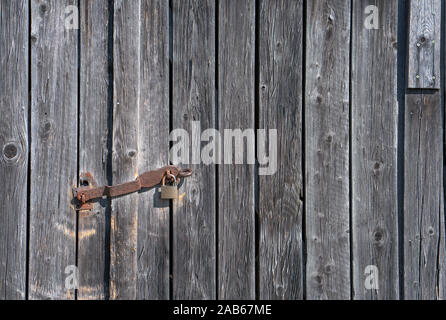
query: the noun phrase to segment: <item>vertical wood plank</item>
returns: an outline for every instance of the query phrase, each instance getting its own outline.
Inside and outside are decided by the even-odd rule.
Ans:
[[[352,160],[352,224],[353,275],[354,299],[399,299],[398,254],[397,182],[397,121],[398,115],[397,92],[397,24],[398,18],[397,1],[377,0],[379,1],[353,1],[352,50],[352,98],[351,102]],[[367,266],[376,266],[379,280],[379,290],[367,289],[365,285]],[[379,15],[378,29],[369,29],[364,26],[365,19],[372,14],[364,9],[372,4],[378,9]]]
[[[173,129],[182,128],[192,135],[196,129],[199,135],[208,128],[215,128],[215,1],[207,0],[176,0],[172,2],[173,28]],[[216,299],[215,281],[216,277],[215,240],[216,213],[215,190],[215,166],[202,164],[199,157],[191,167],[194,171],[193,176],[185,180],[184,184],[181,188],[181,195],[179,200],[174,202],[173,230],[173,299]]]
[[[432,94],[406,94],[405,121],[405,135],[404,148],[405,152],[404,173],[405,180],[404,187],[404,277],[404,298],[411,300],[430,300],[438,298],[439,286],[440,273],[444,267],[441,258],[441,249],[445,247],[440,241],[446,227],[442,224],[444,211],[443,172],[443,127],[441,94],[437,92]]]
[[[255,299],[255,233],[254,190],[254,166],[247,164],[246,160],[241,164],[224,164],[219,167],[218,211],[219,215],[218,230],[219,237],[218,242],[218,299]],[[251,0],[241,1],[235,0],[219,1],[218,54],[218,113],[219,129],[221,133],[228,129],[254,129],[254,103],[255,17],[255,1]],[[223,155],[234,155],[234,148],[230,150],[224,150]],[[255,147],[249,143],[245,143],[244,149]]]
[[[28,153],[29,144],[28,137],[28,104],[29,54],[28,32],[29,28],[29,1],[14,1],[0,0],[0,7],[0,153],[0,179],[3,183],[0,195],[0,300],[25,299],[26,276],[27,193]]]
[[[328,1],[308,1],[307,15],[308,19],[306,55],[305,122],[306,226],[307,248],[307,299],[350,299],[350,283],[349,169],[349,106],[350,16],[350,0]]]
[[[168,164],[169,139],[169,38],[168,0],[143,0],[141,7],[141,83],[139,121],[139,159],[138,165],[140,172],[159,168]],[[159,199],[159,191],[155,188],[144,192],[139,195],[138,214],[138,234],[137,299],[169,299],[169,202]]]
[[[140,93],[140,17],[141,1],[114,0],[114,89],[113,112],[113,156],[112,163],[114,184],[124,183],[135,179],[138,175],[138,161],[139,151],[138,137]],[[138,194],[133,194],[112,200],[111,227],[110,299],[136,299],[137,254]]]
[[[440,62],[441,18],[441,0],[411,0],[410,4],[409,25],[410,23],[408,50],[409,48],[408,69],[408,84],[409,88],[440,88]]]
[[[81,175],[88,172],[92,175],[98,185],[108,185],[107,175],[109,152],[109,116],[108,103],[112,97],[109,96],[108,55],[108,27],[109,12],[108,1],[92,1],[80,0],[80,48],[81,52],[80,63],[80,128],[79,167]],[[105,256],[109,249],[106,231],[106,219],[109,219],[107,208],[110,202],[106,199],[96,204],[93,211],[86,214],[80,213],[78,231],[78,254],[79,280],[78,299],[103,299],[108,296],[105,280],[108,267]]]
[[[270,175],[259,175],[259,231],[260,235],[259,248],[259,299],[303,299],[302,225],[303,203],[302,148],[302,73],[303,13],[303,1],[279,1],[261,1],[259,21],[259,89],[259,128],[264,130],[277,129],[277,171]],[[267,143],[262,140],[257,143]],[[276,141],[269,141],[270,145]],[[269,150],[267,145],[265,150]]]
[[[31,0],[31,23],[31,75],[31,109],[32,113],[31,126],[32,141],[31,156],[30,245],[29,286],[29,299],[74,299],[74,290],[65,289],[65,267],[75,265],[76,229],[76,212],[72,203],[71,189],[77,186],[78,98],[78,30],[65,29],[65,8],[70,5],[77,5],[76,1],[63,0],[57,1]]]
[[[440,225],[445,228],[439,235],[439,262],[440,270],[438,280],[438,299],[442,300],[446,300],[446,218],[445,214],[440,216]],[[446,136],[446,125],[445,110],[444,105],[442,99],[442,107],[441,107],[443,118],[442,116],[443,122],[443,132],[445,138]],[[443,138],[443,149],[446,150],[446,142]],[[444,179],[443,181],[443,192],[444,190]],[[444,150],[443,152],[443,158],[445,155]],[[442,32],[446,32],[445,28]],[[446,70],[443,70],[444,73]],[[443,88],[444,91],[444,85]],[[444,163],[444,157],[443,160]],[[444,171],[444,165],[443,168]],[[444,206],[443,209],[444,212]]]

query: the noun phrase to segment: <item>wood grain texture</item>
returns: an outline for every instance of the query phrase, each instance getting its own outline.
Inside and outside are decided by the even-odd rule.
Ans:
[[[108,26],[109,12],[108,1],[91,1],[81,0],[79,4],[80,26],[80,55],[80,126],[79,169],[81,174],[90,172],[98,185],[108,185],[107,176],[109,153],[109,117],[108,103],[112,98],[109,92],[109,85],[108,64]],[[96,203],[93,211],[85,214],[80,213],[78,231],[78,254],[79,280],[78,299],[103,299],[108,297],[108,284],[105,280],[107,276],[109,260],[105,258],[109,248],[109,235],[106,231],[107,221],[110,217],[107,208],[111,204],[107,199]]]
[[[445,230],[439,234],[439,260],[438,262],[441,267],[439,271],[438,284],[438,299],[445,300],[446,298],[446,215],[440,215],[440,225],[445,227]],[[444,105],[442,99],[442,106],[441,108],[444,121],[445,119],[445,114]],[[443,120],[443,133],[446,137],[446,128],[445,123]],[[446,142],[443,138],[443,149],[446,149]],[[442,187],[444,192],[444,179]],[[442,31],[446,33],[446,29]],[[444,173],[444,165],[443,167],[443,175]],[[445,155],[443,151],[443,158]],[[444,206],[443,209],[444,212]]]
[[[255,240],[254,183],[254,166],[247,164],[246,160],[241,165],[227,164],[219,166],[218,173],[218,240],[218,299],[255,299]],[[254,129],[254,73],[255,51],[255,1],[251,0],[244,1],[231,0],[227,1],[219,1],[218,54],[218,127],[221,133],[226,129]],[[244,143],[244,149],[255,148],[248,143]],[[224,150],[223,154],[234,154],[234,150]]]
[[[302,138],[302,75],[298,70],[302,70],[303,42],[303,1],[281,1],[261,1],[259,21],[259,89],[259,129],[277,129],[277,141],[261,141],[258,135],[258,143],[264,143],[267,153],[271,144],[277,144],[277,170],[274,174],[259,176],[259,263],[259,299],[303,299],[302,223],[303,209]]]
[[[408,56],[408,88],[431,88],[440,89],[440,70],[441,26],[441,0],[410,0],[410,10],[409,21],[410,27],[409,31]]]
[[[441,223],[444,218],[443,165],[443,126],[441,96],[440,92],[432,94],[406,94],[405,121],[405,135],[404,148],[405,152],[404,175],[404,298],[410,300],[430,300],[438,298],[440,273],[444,271],[445,266],[442,262],[444,243],[440,241],[442,237],[444,242],[445,225]]]
[[[29,19],[29,1],[14,1],[0,0],[0,180],[2,184],[0,195],[0,300],[24,299],[26,295],[26,271],[27,193],[28,153],[29,146],[28,135],[28,122],[29,98],[28,89],[29,45],[28,41]]]
[[[169,63],[168,0],[144,0],[141,5],[141,83],[139,121],[139,154],[138,165],[140,173],[168,165],[169,137]],[[169,289],[169,202],[160,199],[158,187],[150,190],[146,190],[139,195],[138,214],[137,299],[169,299]]]
[[[330,1],[309,1],[307,10],[308,24],[307,28],[305,122],[306,226],[307,250],[307,299],[350,299],[350,281],[349,172],[349,91],[350,0]]]
[[[445,5],[439,0],[398,1],[302,0],[30,0],[14,1],[0,0],[0,178],[3,183],[0,194],[0,299],[75,299],[75,290],[66,288],[66,267],[79,264],[79,299],[406,299],[446,299],[446,226],[444,208],[444,105],[440,71],[440,18]],[[231,164],[209,165],[193,160],[194,175],[181,183],[179,200],[172,204],[160,198],[159,186],[110,200],[99,200],[91,215],[76,214],[71,189],[81,184],[79,173],[90,172],[99,185],[131,182],[137,175],[169,164],[169,126],[186,129],[194,144],[193,127],[198,135],[208,128],[217,128],[224,139],[225,129],[277,129],[277,172],[256,177],[263,164]],[[397,67],[397,23],[407,19],[407,74],[402,75]],[[79,7],[80,30],[66,29],[67,6]],[[377,266],[379,290],[366,289],[366,266]],[[270,148],[271,138],[265,141],[258,131],[256,143],[243,144],[244,152]],[[378,30],[365,25],[371,5],[378,9]],[[408,88],[427,89],[397,95],[397,77],[406,78]],[[226,157],[237,150],[223,150],[221,161]],[[203,147],[209,142],[196,140]]]
[[[29,267],[29,299],[74,299],[74,290],[65,289],[65,268],[76,263],[76,212],[72,203],[71,188],[77,186],[78,102],[78,30],[65,29],[65,8],[69,5],[76,5],[75,1],[53,1],[31,0],[31,72],[32,76],[31,81],[31,132],[32,136],[31,153],[31,177]]]
[[[215,1],[207,0],[176,0],[172,2],[173,28],[173,129],[181,128],[186,130],[194,140],[199,142],[201,133],[209,128],[215,128],[215,13]],[[194,164],[190,166],[194,171],[193,176],[184,180],[184,184],[180,190],[180,197],[178,201],[174,201],[173,224],[173,299],[216,299],[216,236],[215,165],[199,164],[200,156],[198,152],[198,161],[192,160]]]
[[[397,92],[397,24],[398,18],[397,1],[378,0],[371,3],[379,8],[379,30],[364,28],[365,9],[370,3],[366,1],[353,1],[352,50],[352,68],[351,72],[352,98],[351,102],[352,166],[352,243],[354,299],[399,299],[398,254],[397,182],[397,121],[398,115]],[[366,279],[365,270],[368,265],[377,266],[379,274],[379,290],[367,290],[364,284]]]
[[[113,184],[119,184],[134,180],[138,175],[138,160],[140,148],[138,141],[140,98],[140,67],[141,57],[140,46],[141,0],[132,1],[120,0],[114,0],[114,46],[113,50],[114,62],[113,134],[113,157],[112,161],[113,175]],[[138,194],[132,194],[112,200],[111,228],[110,283],[110,299],[135,299],[137,295],[137,251],[138,211]]]

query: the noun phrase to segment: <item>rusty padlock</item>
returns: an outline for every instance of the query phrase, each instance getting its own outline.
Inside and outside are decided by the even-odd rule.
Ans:
[[[169,173],[169,176],[174,179],[172,185],[166,185],[166,175],[163,176],[161,188],[161,199],[168,200],[174,200],[178,198],[178,185],[177,180],[175,176]]]

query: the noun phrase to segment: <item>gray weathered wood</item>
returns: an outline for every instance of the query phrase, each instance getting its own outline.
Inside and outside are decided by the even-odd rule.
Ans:
[[[29,146],[28,137],[28,113],[29,105],[28,84],[29,74],[28,69],[29,63],[28,59],[29,45],[28,41],[29,19],[29,1],[16,1],[0,0],[0,153],[0,180],[2,184],[0,195],[0,300],[24,299],[26,295],[25,289],[26,273],[27,193],[28,153]]]
[[[444,272],[444,266],[441,260],[441,249],[444,249],[444,244],[440,243],[440,239],[445,232],[445,227],[442,223],[444,214],[443,167],[443,126],[441,96],[440,92],[432,94],[406,94],[406,101],[405,115],[404,166],[404,298],[410,300],[417,299],[437,299],[439,287],[440,272]]]
[[[113,114],[113,158],[112,163],[114,184],[124,183],[135,179],[138,175],[138,169],[139,145],[138,140],[140,97],[140,23],[141,1],[114,0],[114,85]],[[112,200],[111,232],[110,277],[110,299],[135,299],[137,291],[137,251],[138,207],[139,194],[132,194]]]
[[[198,131],[198,140],[202,131],[215,126],[215,1],[207,0],[176,0],[172,2],[173,28],[173,129],[180,128],[184,129],[192,136],[193,121],[200,122],[195,124]],[[196,164],[190,166],[194,171],[193,176],[184,180],[184,184],[181,188],[179,200],[174,202],[173,227],[173,299],[215,299],[216,295],[216,244],[215,221],[216,213],[215,190],[215,165]],[[200,153],[197,160],[200,161]]]
[[[397,1],[379,0],[373,3],[379,10],[379,26],[378,30],[365,28],[364,23],[366,17],[365,8],[370,4],[366,1],[353,1],[352,50],[352,67],[351,74],[352,98],[351,102],[352,164],[352,243],[354,299],[399,299],[398,254],[397,182],[397,117],[398,113],[397,94],[397,24],[398,18]],[[366,278],[365,272],[368,265],[376,266],[379,273],[379,290],[368,290],[364,285]]]
[[[410,0],[410,7],[409,24],[410,26],[408,44],[409,53],[408,64],[408,84],[409,88],[440,88],[440,68],[441,12],[441,0]]]
[[[259,89],[259,129],[277,129],[277,141],[265,142],[265,149],[268,153],[270,143],[277,147],[277,171],[270,175],[259,175],[259,258],[259,299],[303,299],[302,225],[303,205],[302,146],[302,84],[303,26],[303,1],[282,1],[261,1],[259,21]],[[258,143],[264,143],[260,141],[258,136]]]
[[[72,203],[72,187],[77,187],[78,97],[78,30],[65,29],[65,8],[76,3],[72,1],[47,1],[31,0],[31,76],[31,110],[32,114],[31,123],[31,176],[29,266],[29,299],[74,299],[74,290],[65,289],[65,279],[71,274],[65,274],[66,267],[76,264],[76,212]]]
[[[253,299],[255,295],[255,243],[254,180],[254,166],[247,164],[246,158],[241,165],[229,164],[220,165],[218,171],[218,289],[218,299]],[[221,133],[226,129],[254,129],[254,73],[255,51],[255,1],[251,0],[242,1],[236,0],[219,1],[218,52],[218,127]],[[224,150],[222,156],[226,154],[234,154],[234,150]],[[245,143],[244,149],[255,147],[251,143]]]
[[[438,282],[438,299],[445,300],[446,298],[446,234],[446,230],[442,231],[439,236],[439,260],[438,262],[441,267],[439,274]],[[445,214],[440,216],[440,224],[446,228],[446,218]],[[443,133],[446,137],[446,126],[443,125]],[[445,141],[443,141],[443,148],[446,148]],[[444,110],[442,107],[442,114],[444,118]],[[444,182],[442,186],[444,192]],[[445,32],[445,30],[442,31]],[[444,152],[443,155],[444,158]],[[444,165],[443,168],[444,171]],[[443,209],[444,212],[444,206]]]
[[[143,172],[162,167],[168,164],[169,139],[169,63],[168,0],[144,0],[141,6],[141,83],[139,121],[139,156],[138,163],[139,171]],[[138,215],[138,246],[137,279],[137,299],[169,299],[169,203],[160,199],[159,190],[155,188],[139,194]]]
[[[81,0],[79,5],[81,41],[80,46],[81,52],[80,63],[80,128],[79,167],[81,175],[87,172],[91,173],[98,185],[108,185],[107,175],[109,152],[109,117],[108,102],[110,101],[108,67],[108,26],[109,12],[108,1],[91,1]],[[105,199],[97,204],[92,212],[85,214],[80,213],[78,231],[78,254],[79,280],[78,299],[103,299],[108,296],[108,286],[105,281],[108,264],[106,257],[108,250],[108,242],[106,230],[106,219],[110,219],[107,208],[111,203]]]
[[[26,299],[27,241],[29,245],[28,295],[30,299],[75,299],[75,290],[66,288],[66,267],[79,263],[79,299],[241,299],[399,299],[446,299],[446,274],[444,194],[444,109],[441,92],[421,91],[405,95],[403,145],[398,145],[397,64],[397,20],[408,19],[408,88],[440,89],[440,24],[442,0],[420,0],[407,2],[409,16],[398,17],[398,1],[300,0],[117,0],[109,1],[65,0],[0,1],[0,180],[4,181],[0,194],[0,299]],[[174,128],[183,128],[192,135],[192,121],[200,121],[197,132],[216,127],[224,137],[225,129],[255,129],[277,129],[277,172],[255,177],[265,165],[243,164],[191,164],[195,174],[182,183],[178,202],[160,201],[158,187],[110,200],[100,200],[91,215],[80,214],[78,227],[71,189],[79,184],[79,172],[91,172],[99,185],[131,181],[141,172],[169,164],[169,119]],[[67,7],[80,5],[80,31],[66,29]],[[366,266],[377,266],[379,290],[366,289]],[[378,29],[367,28],[367,19],[378,8]],[[397,203],[397,169],[401,179],[401,208]],[[397,149],[403,150],[401,167],[397,163]],[[113,52],[113,70],[109,69],[108,55]],[[234,149],[221,152],[221,158],[234,153]],[[109,38],[113,13],[113,40]],[[255,142],[242,147],[254,150]],[[398,208],[403,215],[398,227]],[[255,219],[256,200],[258,212],[258,224]],[[275,141],[267,140],[262,149]]]
[[[307,33],[305,107],[305,131],[306,223],[307,257],[307,299],[350,299],[350,222],[349,179],[349,95],[350,4],[350,0],[323,1],[309,1],[307,11],[308,26]]]

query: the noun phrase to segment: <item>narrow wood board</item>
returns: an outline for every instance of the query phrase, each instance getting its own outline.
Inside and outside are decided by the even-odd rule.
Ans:
[[[0,195],[0,300],[17,300],[26,298],[26,267],[27,229],[27,197],[28,155],[29,149],[28,128],[29,92],[28,94],[29,66],[29,1],[11,1],[1,0],[0,5],[0,180],[2,184]]]
[[[216,126],[215,119],[215,29],[215,1],[207,0],[174,0],[172,4],[173,44],[173,108],[172,112],[173,130],[180,128],[186,130],[190,138],[190,146],[193,150],[188,163],[179,166],[190,167],[194,170],[193,176],[186,179],[180,188],[180,196],[178,201],[174,201],[173,222],[173,299],[216,299],[216,208],[215,187],[216,181],[215,164],[206,164],[201,162],[201,133]]]
[[[140,69],[141,57],[140,46],[141,0],[130,1],[122,0],[114,0],[114,45],[113,49],[114,63],[113,71],[114,83],[113,89],[114,93],[113,104],[113,156],[112,163],[114,184],[124,183],[134,180],[139,174],[138,169],[139,145],[138,141],[140,100]],[[137,242],[138,220],[138,194],[131,194],[123,197],[112,199],[111,225],[110,284],[110,299],[135,299],[137,295]]]
[[[440,89],[440,65],[441,31],[441,11],[442,5],[441,0],[411,0],[410,4],[409,23],[410,27],[409,31],[408,48],[408,88],[423,88]]]
[[[353,1],[352,34],[351,109],[352,201],[352,227],[353,299],[399,299],[398,223],[397,192],[397,124],[398,114],[397,91],[397,39],[398,5],[397,1],[378,0],[373,3],[379,10],[379,20],[378,29],[369,29],[364,27],[365,18],[371,15],[364,10],[371,4],[366,1]],[[370,280],[370,270],[378,270],[378,290],[364,284],[366,280]]]
[[[307,9],[305,115],[305,187],[307,263],[306,269],[307,299],[350,299],[351,293],[350,264],[350,254],[349,147],[349,102],[350,22],[351,2],[347,0],[337,1],[326,1],[309,2]]]
[[[73,275],[73,269],[65,269],[76,264],[76,213],[72,200],[72,188],[77,186],[77,172],[78,158],[77,154],[78,134],[78,30],[65,28],[66,6],[78,4],[74,1],[63,0],[50,2],[31,0],[31,113],[31,176],[29,266],[29,299],[74,299],[76,290],[70,288],[74,283],[69,281]]]
[[[259,129],[266,130],[265,136],[257,134],[258,148],[264,150],[270,162],[258,163],[263,172],[258,178],[259,188],[258,212],[259,218],[259,284],[259,299],[303,299],[302,220],[303,216],[302,129],[302,100],[303,26],[303,1],[261,1],[259,5],[258,29],[259,67],[259,87],[255,87],[259,94]],[[277,140],[269,139],[270,130],[277,130]]]
[[[254,200],[254,165],[248,164],[245,158],[244,164],[235,165],[227,163],[218,167],[218,299],[255,299],[255,223]],[[255,92],[254,87],[255,39],[255,1],[251,0],[242,1],[232,0],[228,1],[219,1],[218,34],[218,128],[222,134],[226,130],[235,129],[246,130],[255,128],[254,113]],[[234,148],[230,150],[224,150],[222,156],[224,162],[224,156],[232,155],[234,163]],[[254,149],[254,143],[247,143],[243,145],[245,151],[249,148]]]
[[[441,94],[437,92],[428,94],[406,94],[405,118],[404,163],[404,289],[404,298],[410,300],[433,300],[438,297],[440,284],[440,272],[444,272],[445,267],[441,259],[443,255],[444,245],[440,240],[444,237],[445,230],[444,219],[443,163],[443,127]]]
[[[113,85],[109,80],[108,57],[109,45],[108,41],[110,8],[109,1],[91,1],[81,0],[79,4],[80,26],[80,126],[79,168],[81,176],[89,172],[98,185],[106,185],[111,183],[107,176],[109,168],[110,142],[111,109],[109,105],[112,98],[109,86]],[[107,257],[109,253],[109,234],[106,229],[109,224],[110,200],[102,200],[94,204],[94,209],[90,212],[80,212],[78,231],[78,252],[79,282],[78,299],[104,299],[108,297],[108,276],[109,262]],[[80,185],[84,181],[79,181]]]
[[[168,0],[144,0],[141,4],[140,16],[141,20],[141,73],[140,77],[141,81],[138,142],[140,151],[139,152],[138,167],[140,172],[156,169],[168,165],[169,137],[169,36]],[[170,225],[169,212],[169,202],[160,199],[159,187],[139,193],[138,212],[137,299],[168,299],[170,294],[169,287],[170,248],[169,229]]]

